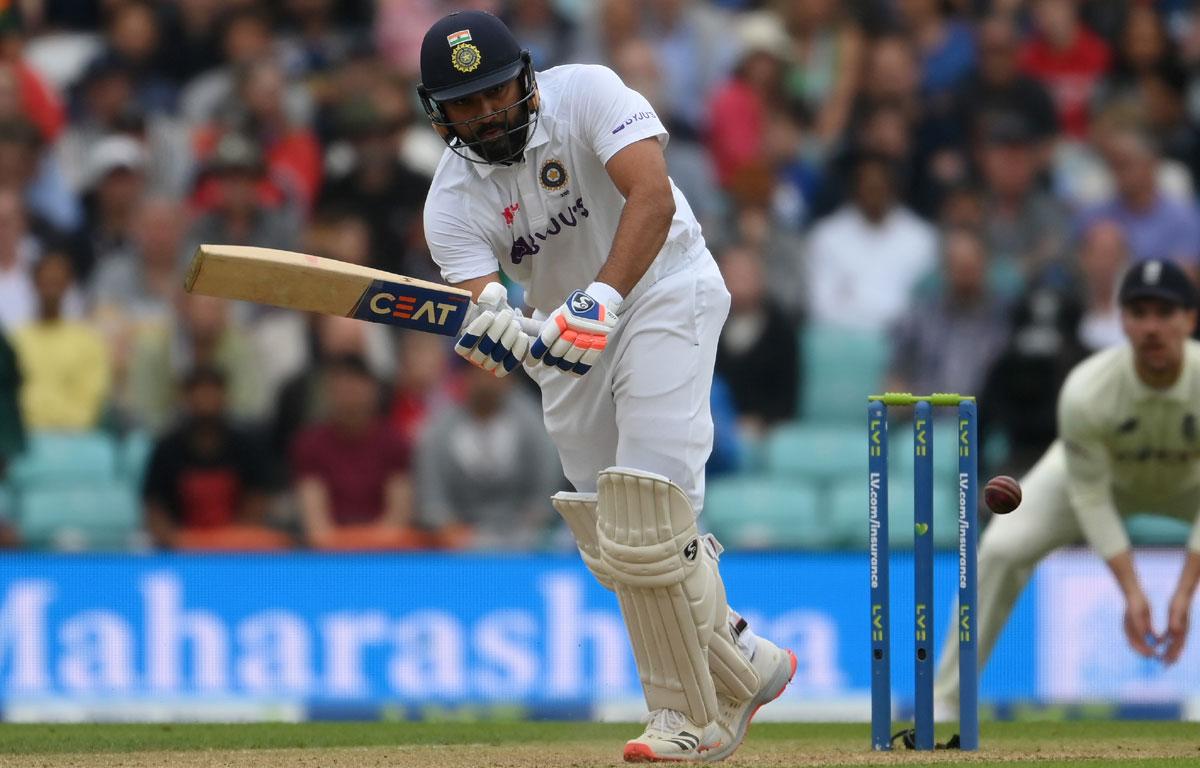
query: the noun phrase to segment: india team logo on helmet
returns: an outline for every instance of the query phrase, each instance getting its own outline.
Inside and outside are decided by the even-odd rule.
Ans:
[[[479,50],[476,46],[469,43],[462,43],[452,48],[452,63],[455,69],[463,73],[469,73],[475,71],[480,65],[482,58]]]
[[[568,175],[563,164],[557,160],[551,159],[543,163],[539,176],[541,185],[548,190],[557,190],[564,186],[568,180]]]

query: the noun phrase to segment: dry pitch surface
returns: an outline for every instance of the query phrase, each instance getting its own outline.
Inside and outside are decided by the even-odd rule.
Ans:
[[[638,731],[637,725],[561,723],[349,723],[218,725],[0,725],[0,766],[116,768],[271,768],[290,766],[321,768],[405,768],[409,766],[447,768],[560,766],[574,768],[620,765],[620,744]],[[748,741],[724,766],[771,766],[971,765],[979,768],[1029,763],[1048,768],[1063,766],[1117,766],[1137,768],[1200,766],[1200,723],[1070,722],[1066,723],[985,723],[980,752],[870,753],[867,726],[859,724],[764,724],[753,727]]]

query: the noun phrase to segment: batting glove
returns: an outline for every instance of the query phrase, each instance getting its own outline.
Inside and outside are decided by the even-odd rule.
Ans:
[[[502,378],[522,363],[530,347],[531,337],[521,330],[519,320],[522,316],[520,310],[510,307],[507,302],[507,291],[501,283],[489,283],[481,292],[477,302],[480,311],[455,342],[455,352],[476,366],[493,373],[497,378]]]
[[[547,366],[554,366],[573,375],[582,376],[588,372],[606,347],[609,335],[616,329],[619,319],[611,307],[620,305],[621,297],[615,290],[603,283],[593,283],[586,291],[576,290],[569,296],[564,304],[552,312],[543,325],[540,333],[529,349],[529,356]]]

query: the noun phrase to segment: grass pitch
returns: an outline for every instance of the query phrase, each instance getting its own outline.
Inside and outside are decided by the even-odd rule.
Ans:
[[[356,723],[188,725],[161,724],[0,725],[0,766],[123,768],[197,768],[309,766],[359,768],[425,766],[436,768],[566,766],[577,768],[620,765],[621,744],[640,730],[636,724],[484,722],[476,723]],[[1043,768],[1066,766],[1117,766],[1137,768],[1200,766],[1200,725],[1192,723],[1087,722],[983,724],[980,753],[950,751],[873,753],[869,749],[869,727],[864,724],[762,724],[753,727],[744,746],[725,764],[742,767],[907,765],[969,765],[982,768],[1032,762]],[[939,730],[940,741],[950,735]]]

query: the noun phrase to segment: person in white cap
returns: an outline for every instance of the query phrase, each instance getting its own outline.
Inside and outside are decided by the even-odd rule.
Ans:
[[[720,544],[697,530],[696,517],[704,499],[704,466],[714,439],[709,399],[717,342],[731,300],[689,205],[668,177],[662,152],[668,134],[649,103],[604,66],[567,65],[536,74],[530,57],[499,18],[478,11],[446,15],[427,32],[422,45],[420,99],[434,127],[447,145],[428,196],[424,220],[427,243],[446,281],[470,290],[484,310],[455,343],[458,354],[501,377],[523,363],[542,391],[544,421],[576,493],[557,494],[552,501],[571,528],[585,562],[599,581],[616,593],[629,632],[650,716],[643,734],[625,744],[624,759],[632,762],[723,759],[740,745],[754,711],[780,694],[795,671],[796,657],[753,633],[728,605],[718,568]],[[500,271],[521,286],[541,328],[537,336],[526,336],[499,280]]]
[[[1122,327],[1128,343],[1098,352],[1072,369],[1060,392],[1058,407],[1059,438],[1021,481],[1023,501],[1017,513],[993,517],[980,539],[978,555],[979,651],[981,664],[986,661],[1012,609],[1037,564],[1054,549],[1084,541],[1106,562],[1125,599],[1124,633],[1135,653],[1171,664],[1179,659],[1188,635],[1190,608],[1200,577],[1200,527],[1195,524],[1200,498],[1200,344],[1190,338],[1197,321],[1197,291],[1183,269],[1168,260],[1149,260],[1135,264],[1124,274],[1118,293]],[[1123,516],[1150,512],[1193,522],[1185,563],[1167,610],[1165,628],[1156,629],[1149,603],[1138,579]],[[956,711],[959,697],[957,633],[949,632],[934,687],[939,720]]]

